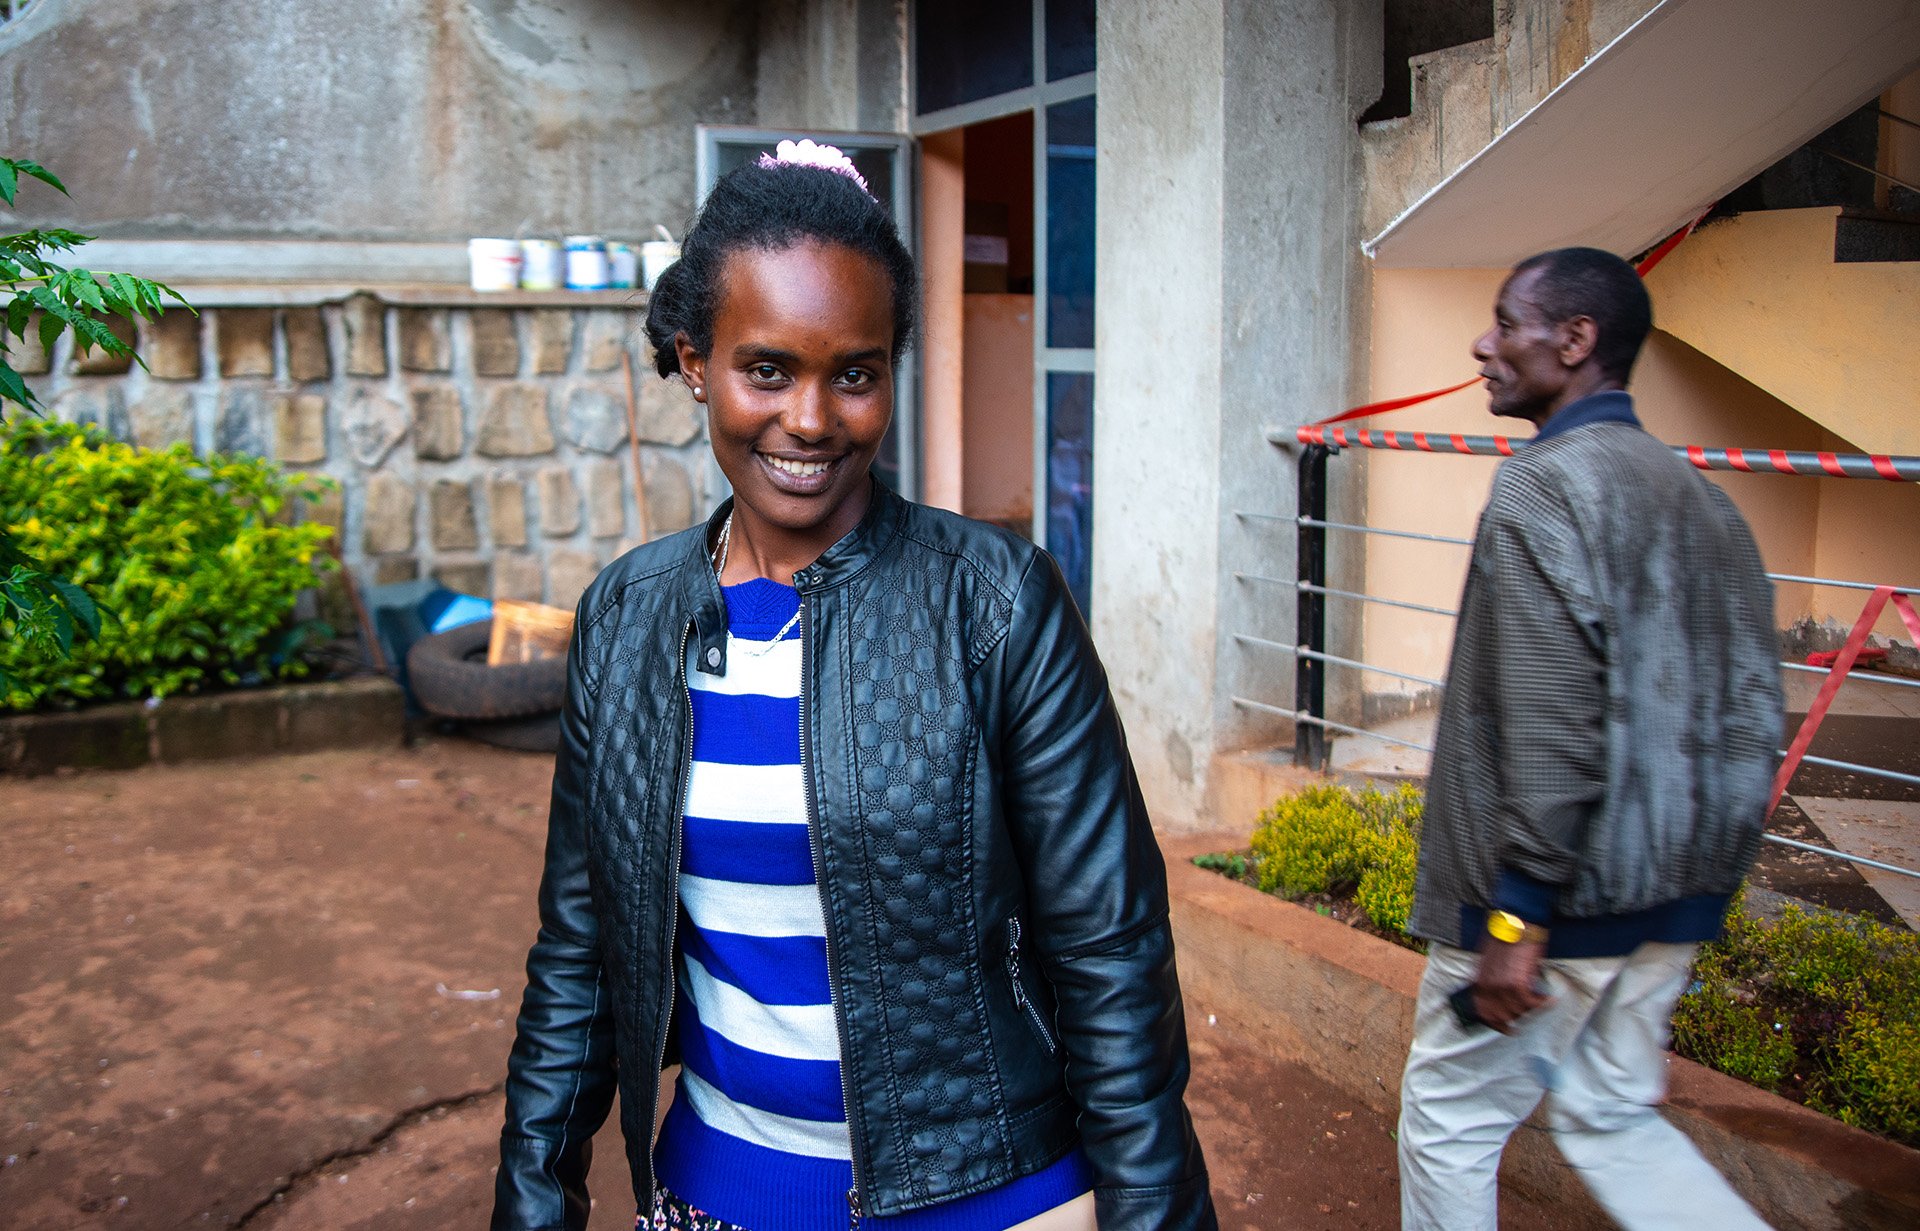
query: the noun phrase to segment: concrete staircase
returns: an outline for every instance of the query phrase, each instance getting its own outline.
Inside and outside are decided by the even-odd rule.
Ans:
[[[1413,77],[1411,115],[1363,125],[1361,142],[1365,183],[1363,234],[1373,235],[1480,151],[1654,6],[1645,0],[1490,0],[1495,6],[1495,32],[1492,38],[1415,57],[1408,64]]]

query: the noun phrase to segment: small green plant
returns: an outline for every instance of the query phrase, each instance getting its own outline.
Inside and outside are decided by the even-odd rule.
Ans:
[[[66,268],[49,256],[72,251],[93,238],[62,228],[47,228],[0,235],[0,295],[6,296],[4,328],[24,342],[31,325],[42,348],[51,349],[55,339],[70,329],[81,356],[96,347],[109,354],[130,356],[144,364],[130,346],[114,334],[102,318],[110,313],[130,320],[149,319],[164,310],[165,298],[187,303],[177,292],[159,282],[122,273],[97,274],[82,268]],[[36,179],[65,195],[66,188],[56,176],[32,160],[0,157],[0,202],[12,206],[22,175]],[[0,352],[0,402],[12,401],[32,411],[39,408],[38,398]]]
[[[1794,1086],[1806,1103],[1843,1121],[1913,1144],[1920,1144],[1920,935],[1843,912],[1787,904],[1773,919],[1754,918],[1736,898],[1721,939],[1702,947],[1695,964],[1695,981],[1675,1011],[1675,1041],[1682,1054],[1770,1089]]]
[[[1795,1036],[1789,1026],[1757,1010],[1751,999],[1736,983],[1697,971],[1694,987],[1677,1008],[1674,1019],[1674,1044],[1682,1053],[1720,1071],[1770,1091],[1777,1091],[1791,1075],[1797,1056]]]
[[[1264,890],[1292,898],[1321,893],[1352,893],[1375,925],[1391,931],[1404,931],[1411,908],[1422,798],[1417,788],[1404,784],[1387,793],[1371,787],[1358,792],[1332,785],[1312,787],[1279,800],[1262,815],[1252,837],[1257,885]]]
[[[1247,857],[1237,852],[1205,854],[1193,858],[1193,863],[1200,868],[1219,872],[1237,880],[1246,880],[1250,867]]]
[[[16,708],[116,697],[159,697],[208,684],[300,675],[307,669],[297,653],[304,638],[326,631],[290,622],[294,601],[332,561],[318,552],[331,530],[321,524],[288,525],[281,514],[291,500],[319,495],[313,485],[255,457],[196,456],[183,444],[158,453],[113,441],[95,429],[20,418],[0,426],[0,528],[49,573],[91,593],[116,614],[91,641],[70,643],[60,655],[20,633],[20,613],[0,616],[0,670],[7,676],[6,706]]]

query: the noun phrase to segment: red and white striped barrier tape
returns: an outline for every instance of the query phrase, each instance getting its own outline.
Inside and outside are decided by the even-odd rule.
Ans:
[[[1714,448],[1692,445],[1674,447],[1674,451],[1699,469],[1753,473],[1773,473],[1910,482],[1920,482],[1920,457],[1764,449]],[[1346,447],[1505,457],[1514,455],[1515,443],[1507,437],[1416,431],[1349,428],[1310,424],[1295,429],[1299,443],[1338,448]]]

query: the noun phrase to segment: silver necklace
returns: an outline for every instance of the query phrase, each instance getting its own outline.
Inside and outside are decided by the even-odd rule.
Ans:
[[[763,643],[756,649],[741,648],[741,653],[751,657],[760,657],[770,652],[773,647],[785,639],[800,621],[802,609],[797,608],[794,614],[769,641]],[[714,564],[717,580],[723,577],[730,550],[730,535],[733,515],[730,511],[716,543]]]

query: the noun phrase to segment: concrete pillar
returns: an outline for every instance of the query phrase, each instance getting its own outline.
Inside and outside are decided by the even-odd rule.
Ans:
[[[1250,822],[1250,818],[1211,815],[1223,755],[1288,740],[1286,724],[1231,703],[1237,693],[1291,706],[1291,660],[1235,641],[1236,632],[1291,643],[1294,608],[1290,589],[1235,579],[1235,572],[1292,577],[1292,527],[1235,516],[1240,512],[1293,512],[1293,456],[1266,443],[1266,431],[1323,417],[1345,406],[1366,354],[1357,228],[1357,115],[1378,95],[1381,6],[1324,0],[1176,0],[1161,5],[1101,5],[1098,29],[1099,72],[1094,630],[1125,720],[1144,792],[1162,828]]]
[[[897,0],[767,0],[758,10],[758,55],[755,74],[755,113],[764,127],[895,132],[905,128],[905,5]]]

